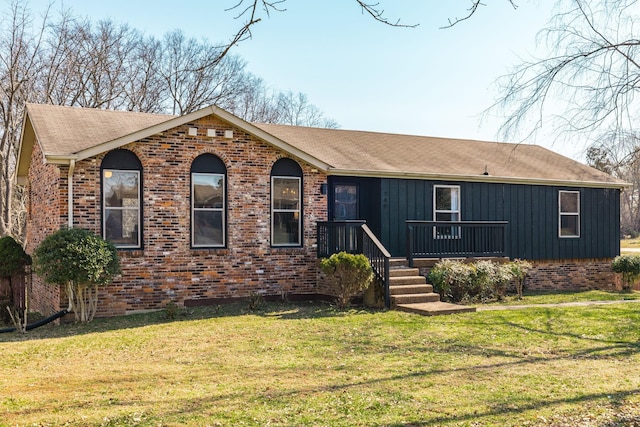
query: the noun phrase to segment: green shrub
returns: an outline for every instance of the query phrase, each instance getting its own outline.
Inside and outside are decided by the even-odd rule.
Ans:
[[[499,263],[486,260],[482,260],[470,264],[471,273],[469,283],[470,286],[466,292],[468,299],[484,301],[495,299],[500,300],[506,295],[506,289],[507,285],[512,278],[511,272],[506,263]]]
[[[612,263],[612,269],[614,272],[622,274],[623,290],[631,290],[633,285],[640,277],[640,255],[620,255],[615,258]]]
[[[75,314],[77,321],[87,322],[93,319],[97,308],[98,292],[98,287],[110,282],[113,276],[120,272],[119,261],[115,247],[109,242],[89,231],[78,228],[60,230],[46,237],[34,252],[34,269],[46,282],[66,287],[70,308]]]
[[[508,266],[515,282],[516,292],[519,299],[522,299],[525,279],[528,272],[532,267],[532,264],[525,260],[516,259],[507,265]]]
[[[0,278],[6,279],[8,284],[9,290],[7,298],[1,301],[2,307],[6,307],[7,310],[1,309],[0,321],[6,322],[11,321],[18,330],[24,331],[24,327],[26,323],[27,310],[23,307],[18,307],[14,298],[14,285],[12,280],[15,275],[25,273],[25,267],[32,262],[30,255],[26,254],[21,245],[10,236],[0,237]]]
[[[373,274],[371,266],[366,256],[361,254],[355,255],[344,252],[340,252],[322,260],[320,265],[322,270],[330,284],[337,291],[337,303],[340,308],[345,308],[350,304],[351,298],[365,290],[369,285],[373,278]]]
[[[23,250],[22,246],[9,236],[0,238],[0,277],[10,279],[15,274],[23,272],[25,266],[31,264],[31,257]]]
[[[530,264],[518,260],[508,263],[502,263],[483,260],[469,263],[453,260],[443,259],[432,268],[428,276],[429,281],[440,295],[443,300],[454,302],[500,300],[505,296],[508,283],[516,277],[516,272],[521,275],[523,279]]]
[[[461,301],[464,297],[466,293],[465,289],[469,287],[471,276],[471,269],[469,265],[456,260],[443,259],[436,264],[430,271],[428,275],[429,282],[433,284],[434,290],[440,294],[441,299],[451,301]]]

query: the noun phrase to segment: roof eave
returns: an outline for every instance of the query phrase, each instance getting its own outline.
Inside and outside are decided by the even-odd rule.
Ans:
[[[372,177],[383,178],[418,179],[426,179],[440,181],[452,181],[475,182],[519,184],[533,185],[556,186],[584,187],[595,188],[611,188],[623,190],[633,185],[625,182],[581,181],[562,180],[554,179],[509,177],[488,175],[439,174],[404,172],[398,172],[365,170],[329,169],[328,175],[343,176]]]

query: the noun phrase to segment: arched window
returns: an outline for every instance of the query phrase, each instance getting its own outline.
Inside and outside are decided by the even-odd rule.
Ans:
[[[209,153],[198,156],[191,164],[191,201],[192,247],[224,247],[226,243],[226,167],[220,158]]]
[[[118,248],[142,248],[141,224],[142,215],[141,211],[142,167],[141,163],[133,152],[123,149],[117,149],[107,153],[101,164],[102,212],[102,227],[103,237],[111,242]]]
[[[271,238],[272,246],[302,246],[302,170],[298,163],[291,159],[284,158],[277,161],[273,166],[271,172]]]

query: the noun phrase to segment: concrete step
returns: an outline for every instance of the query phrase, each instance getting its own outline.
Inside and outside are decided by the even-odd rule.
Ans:
[[[392,306],[397,306],[401,304],[428,303],[429,302],[439,302],[440,298],[439,294],[435,293],[421,293],[417,294],[411,294],[391,295]]]
[[[406,285],[417,284],[426,284],[426,278],[423,276],[400,276],[398,277],[390,277],[389,280],[390,286]]]
[[[407,312],[428,316],[454,314],[458,313],[473,312],[477,311],[475,307],[470,307],[437,301],[437,302],[418,303],[400,304],[396,306],[396,310]]]
[[[390,277],[409,276],[419,276],[420,272],[418,268],[410,268],[396,267],[394,268],[390,268],[389,273]]]
[[[398,267],[408,267],[408,263],[407,259],[403,258],[391,258],[390,261],[390,266],[391,268]]]
[[[433,293],[433,286],[429,284],[419,284],[415,285],[407,285],[391,286],[389,287],[390,295],[412,294],[429,293]]]

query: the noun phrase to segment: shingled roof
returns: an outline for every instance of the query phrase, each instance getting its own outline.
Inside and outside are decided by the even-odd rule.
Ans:
[[[308,162],[331,175],[414,178],[444,180],[524,183],[547,185],[565,185],[622,188],[626,183],[602,172],[537,145],[500,143],[469,140],[279,125],[248,123],[216,107],[209,107],[181,117],[153,114],[28,104],[24,126],[18,176],[26,176],[25,162],[29,161],[25,150],[37,139],[49,161],[87,157],[169,129],[212,113],[255,136]]]

